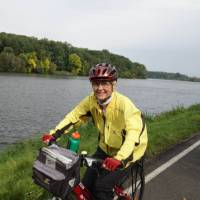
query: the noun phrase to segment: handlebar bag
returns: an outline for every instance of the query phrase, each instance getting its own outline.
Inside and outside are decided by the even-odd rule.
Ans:
[[[35,183],[42,187],[51,193],[55,196],[65,199],[73,187],[77,185],[80,181],[80,158],[76,153],[64,148],[60,147],[56,145],[52,145],[50,146],[41,148],[37,157],[36,161],[34,162],[33,169],[33,175],[32,177]]]

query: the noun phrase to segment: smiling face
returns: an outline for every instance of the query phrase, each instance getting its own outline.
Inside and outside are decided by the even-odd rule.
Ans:
[[[106,99],[112,95],[113,90],[113,86],[112,82],[104,81],[92,81],[91,84],[92,82],[92,87],[95,95],[97,99],[101,101]]]

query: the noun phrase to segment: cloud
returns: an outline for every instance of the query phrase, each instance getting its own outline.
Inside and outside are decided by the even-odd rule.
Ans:
[[[55,40],[66,41],[77,47],[82,47],[92,49],[106,49],[116,52],[124,52],[123,56],[129,56],[133,60],[137,54],[137,59],[146,65],[157,66],[163,66],[167,59],[169,63],[169,71],[171,66],[175,66],[176,62],[172,58],[173,53],[170,53],[166,58],[167,52],[178,52],[179,55],[191,55],[187,58],[197,67],[198,63],[194,61],[198,59],[197,53],[199,53],[200,41],[199,37],[200,33],[200,1],[196,0],[103,0],[86,0],[82,1],[74,0],[61,0],[57,1],[51,0],[31,0],[27,1],[9,0],[5,1],[1,0],[0,15],[0,31],[22,34],[42,38],[46,38]],[[158,56],[147,56],[151,52]],[[181,56],[177,60],[180,66]],[[187,52],[197,52],[192,54]]]

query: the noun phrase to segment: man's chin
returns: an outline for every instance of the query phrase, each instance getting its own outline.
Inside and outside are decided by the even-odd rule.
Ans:
[[[106,98],[98,98],[97,96],[97,100],[102,101],[106,100]]]
[[[96,98],[101,101],[103,101],[108,97],[102,96],[100,96],[96,95]]]

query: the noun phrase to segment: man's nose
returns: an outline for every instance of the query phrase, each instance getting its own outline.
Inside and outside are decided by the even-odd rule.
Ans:
[[[103,88],[102,84],[99,84],[98,87],[98,89],[103,89]]]

